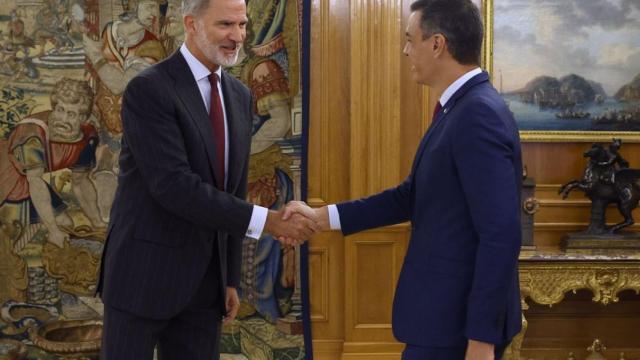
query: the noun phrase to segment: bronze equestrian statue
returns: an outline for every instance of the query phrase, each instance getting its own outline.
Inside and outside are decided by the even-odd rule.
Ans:
[[[592,235],[601,235],[612,234],[623,228],[633,224],[632,210],[637,207],[640,200],[640,170],[634,169],[629,169],[629,163],[617,152],[621,146],[621,139],[614,139],[608,149],[597,143],[584,153],[584,157],[590,158],[581,180],[574,180],[562,186],[559,191],[564,200],[574,188],[581,189],[592,202],[590,223],[585,233]],[[623,217],[623,221],[612,226],[606,226],[605,208],[611,203],[615,203]]]

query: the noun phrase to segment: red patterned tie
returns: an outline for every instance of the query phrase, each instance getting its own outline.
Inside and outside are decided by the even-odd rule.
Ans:
[[[212,125],[217,158],[216,181],[219,190],[224,191],[225,167],[225,134],[224,115],[220,96],[217,85],[219,80],[219,76],[215,73],[209,74],[209,79],[211,86],[211,96],[209,117]]]
[[[432,124],[434,123],[436,116],[441,109],[442,107],[439,101],[435,104],[434,111],[432,117]]]

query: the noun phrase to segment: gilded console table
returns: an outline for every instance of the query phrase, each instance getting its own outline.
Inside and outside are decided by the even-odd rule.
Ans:
[[[508,360],[520,360],[520,351],[527,327],[527,323],[524,313],[528,308],[527,300],[543,305],[552,305],[560,303],[567,292],[585,289],[593,292],[593,301],[606,305],[620,301],[618,295],[622,290],[632,289],[640,294],[640,254],[596,255],[567,254],[560,252],[551,252],[535,251],[533,252],[523,252],[520,257],[519,268],[521,295],[523,309],[523,330],[514,340],[503,359]]]

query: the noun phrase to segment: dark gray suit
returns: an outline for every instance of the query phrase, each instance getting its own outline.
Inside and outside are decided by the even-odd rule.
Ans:
[[[224,292],[226,286],[237,286],[240,278],[241,244],[252,214],[252,205],[245,202],[252,119],[252,104],[250,92],[241,82],[223,72],[221,83],[224,96],[229,136],[229,160],[226,193],[216,189],[214,172],[217,168],[213,130],[197,84],[183,56],[179,51],[167,59],[142,72],[129,83],[124,93],[122,110],[123,134],[118,188],[113,206],[98,288],[105,306],[105,324],[102,359],[146,359],[149,351],[158,340],[166,358],[212,359],[207,350],[219,335],[220,318],[224,313]],[[202,354],[184,353],[188,348],[202,350]]]

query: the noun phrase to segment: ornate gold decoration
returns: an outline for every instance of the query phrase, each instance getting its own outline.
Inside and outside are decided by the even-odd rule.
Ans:
[[[37,330],[32,327],[29,332],[30,338],[36,346],[46,351],[54,352],[59,354],[72,355],[84,355],[97,354],[100,348],[101,344],[102,329],[103,325],[101,321],[95,320],[74,320],[70,321],[57,321],[46,325]]]
[[[637,134],[628,132],[610,131],[611,132],[601,131],[520,131],[521,139],[526,142],[536,142],[540,141],[547,142],[609,142],[612,137],[621,138],[624,142],[629,143],[639,142],[640,138]]]
[[[521,291],[523,298],[531,298],[534,302],[544,305],[553,305],[562,301],[566,292],[570,291],[575,292],[580,289],[587,289],[594,293],[593,301],[607,305],[618,300],[617,293],[630,288],[640,294],[640,267],[637,262],[618,262],[614,265],[606,262],[577,262],[556,264],[545,262],[537,264],[521,263],[520,276]]]
[[[616,295],[616,288],[620,288],[621,284],[619,273],[619,271],[615,269],[609,270],[605,269],[596,271],[595,276],[589,278],[590,287],[593,289],[599,289],[599,291],[595,292],[594,301],[598,302],[599,301],[606,305],[612,302],[618,302],[618,298]]]
[[[592,345],[587,348],[587,350],[589,353],[585,360],[607,360],[603,353],[607,349],[604,345],[599,339],[595,339]],[[567,360],[577,360],[573,352],[569,352]],[[626,360],[624,351],[619,354],[619,360]]]
[[[586,360],[606,360],[606,359],[602,353],[602,352],[606,350],[606,348],[602,342],[598,339],[595,339],[592,345],[586,349],[591,353],[587,356]]]
[[[607,256],[572,255],[564,253],[537,253],[541,258],[521,257],[519,265],[519,273],[522,307],[523,311],[528,310],[527,298],[539,304],[551,306],[561,302],[568,291],[575,293],[581,289],[589,290],[594,294],[592,301],[606,305],[620,301],[618,295],[621,291],[629,289],[634,290],[640,294],[640,260],[628,254],[623,254]],[[503,360],[521,360],[520,351],[527,328],[527,322],[523,314],[523,324],[522,331],[515,337],[504,355]],[[594,354],[601,351],[602,345],[597,339],[589,350]],[[577,359],[571,352],[568,359]],[[601,359],[588,357],[588,360]],[[620,359],[624,359],[623,353]]]
[[[568,357],[567,360],[577,360],[573,352],[570,352]],[[585,359],[587,360],[593,360],[602,359],[606,360],[606,358],[604,357],[599,357],[591,358],[590,356]],[[626,360],[625,353],[623,352],[621,352],[618,360]],[[602,356],[599,354],[595,355],[598,356]]]
[[[517,360],[521,360],[520,353],[525,334],[528,327],[528,322],[522,314],[522,328],[521,332],[514,337],[509,345],[505,351],[503,357],[503,359]],[[526,304],[523,300],[523,305],[527,305]]]
[[[482,68],[486,70],[490,75],[493,74],[493,0],[481,0],[481,8],[482,16],[484,20],[485,29],[481,57],[481,64]]]
[[[71,246],[66,241],[63,249],[49,243],[45,244],[42,256],[43,265],[52,278],[56,278],[60,280],[60,289],[64,291],[79,295],[93,295],[95,283],[96,283],[99,269],[100,256],[85,248]]]

